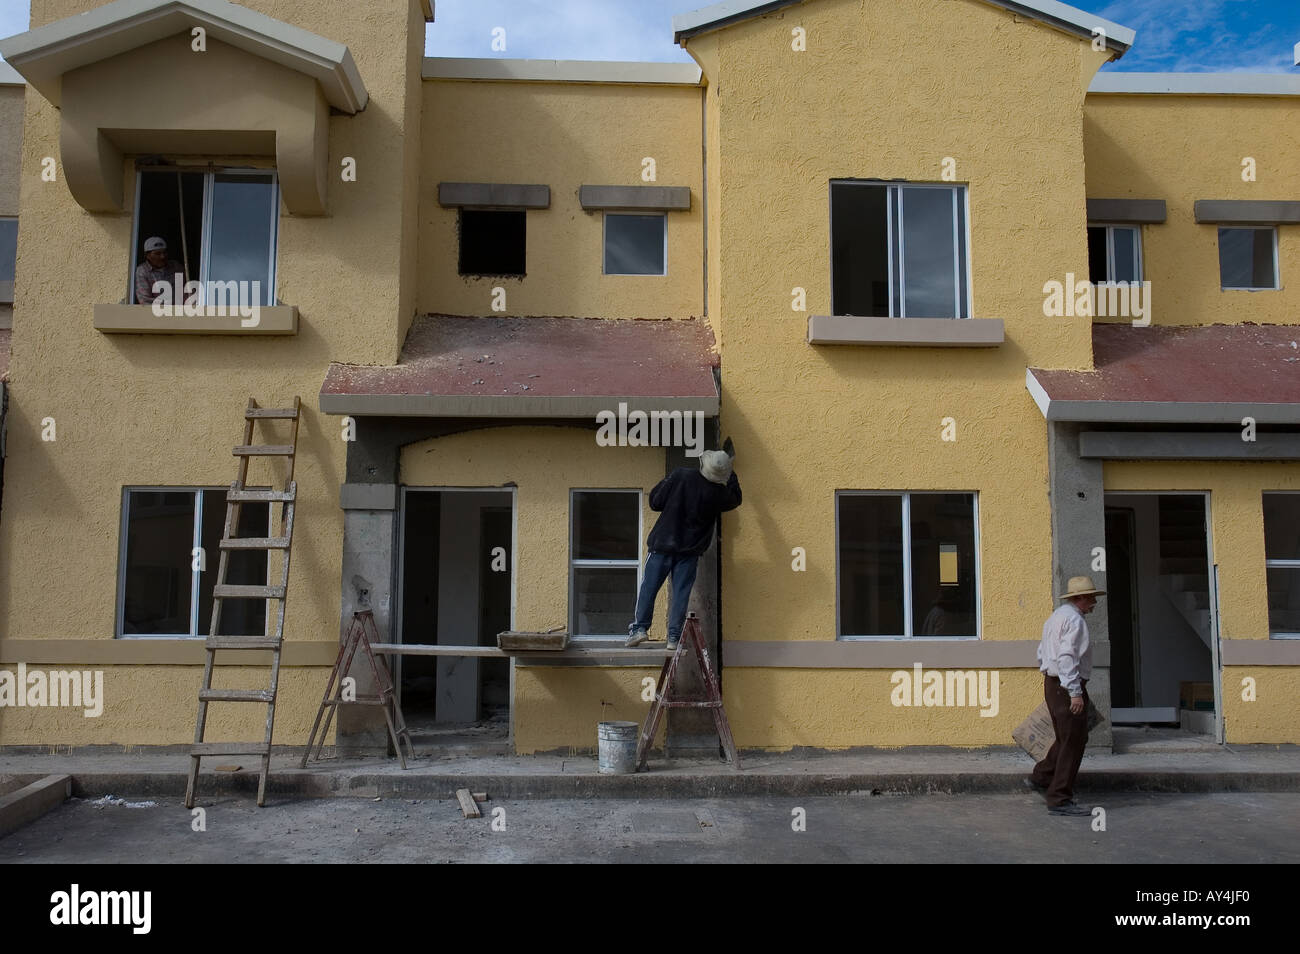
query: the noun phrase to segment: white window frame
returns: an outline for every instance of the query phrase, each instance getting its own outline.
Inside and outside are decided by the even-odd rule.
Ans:
[[[1105,230],[1107,278],[1094,284],[1098,286],[1107,286],[1119,284],[1119,280],[1109,277],[1116,275],[1116,266],[1114,236],[1114,229],[1124,229],[1133,231],[1136,235],[1134,250],[1134,282],[1141,283],[1144,279],[1143,232],[1140,224],[1128,223],[1087,222],[1087,228],[1101,228]]]
[[[1263,226],[1239,225],[1218,225],[1216,233],[1216,249],[1218,253],[1220,269],[1220,291],[1256,291],[1281,290],[1278,230],[1275,225]],[[1221,243],[1223,230],[1266,231],[1271,233],[1272,240],[1274,284],[1270,286],[1224,286],[1221,260],[1222,248]]]
[[[1272,560],[1265,558],[1265,570],[1272,568],[1300,570],[1300,559],[1276,559]],[[1273,495],[1281,496],[1288,495],[1293,496],[1300,495],[1300,491],[1274,491],[1264,490],[1261,496],[1261,523],[1263,519],[1263,497]],[[1286,631],[1275,633],[1270,630],[1269,639],[1300,639],[1300,632],[1290,632]],[[1267,603],[1268,595],[1266,578],[1265,593],[1265,614],[1267,618]]]
[[[842,641],[887,641],[910,640],[937,641],[969,641],[982,639],[982,584],[979,505],[979,492],[970,490],[946,489],[905,491],[895,490],[835,490],[834,517],[835,523],[836,639]],[[972,498],[976,635],[970,636],[915,635],[913,631],[913,615],[912,568],[910,527],[911,517],[910,497],[913,493],[930,495],[953,494],[969,494]],[[842,631],[840,582],[842,577],[840,564],[841,538],[840,500],[851,496],[867,496],[902,497],[901,525],[903,564],[904,633],[900,635],[844,635]]]
[[[281,197],[277,170],[272,168],[236,167],[138,166],[136,172],[136,181],[132,229],[132,242],[126,301],[138,304],[135,300],[135,270],[144,259],[136,257],[141,255],[139,230],[142,177],[147,174],[179,173],[200,174],[204,175],[203,206],[203,221],[201,227],[200,275],[190,278],[201,282],[201,301],[206,303],[207,297],[209,260],[211,247],[212,199],[215,175],[270,176],[274,199],[271,203],[270,244],[268,251],[268,289],[263,290],[270,304],[257,303],[265,308],[277,303],[276,291],[279,236],[278,228]]]
[[[204,491],[229,491],[229,486],[169,486],[129,485],[122,488],[117,581],[117,604],[115,618],[115,639],[206,639],[209,633],[197,633],[199,615],[201,571],[191,570],[190,633],[180,634],[124,634],[125,593],[127,562],[127,550],[130,522],[129,495],[134,492],[187,492],[194,495],[194,521],[190,559],[192,567],[193,548],[202,546],[203,506]],[[214,554],[205,554],[205,562],[211,572],[216,573],[216,566],[207,561],[219,558],[220,552]],[[268,504],[266,536],[270,538],[273,507]]]
[[[602,216],[602,274],[608,275],[632,277],[664,277],[668,275],[668,217],[666,212],[657,213],[653,211],[605,211]],[[607,270],[608,249],[607,244],[607,224],[610,216],[634,216],[647,217],[656,216],[662,219],[663,225],[663,271],[656,273],[637,273],[611,272]]]
[[[889,318],[907,318],[905,291],[906,278],[905,263],[905,217],[901,200],[902,191],[910,189],[936,189],[949,191],[953,197],[953,237],[957,250],[954,260],[954,320],[970,319],[973,312],[973,295],[969,185],[961,183],[892,182],[880,180],[831,179],[828,199],[836,186],[866,186],[886,188],[886,215]],[[834,203],[832,198],[829,211],[832,247],[834,243]],[[834,254],[830,255],[832,297],[834,286]],[[961,235],[957,232],[957,222],[959,210],[962,223]],[[964,302],[961,294],[964,282],[965,290]],[[965,273],[963,282],[962,267],[963,259]]]
[[[639,597],[644,571],[643,546],[645,510],[644,490],[639,488],[578,487],[570,488],[568,515],[568,556],[569,560],[568,585],[568,627],[571,641],[588,642],[627,638],[627,632],[608,634],[577,634],[576,579],[575,568],[636,568],[635,592]],[[575,497],[576,493],[623,493],[636,495],[637,505],[636,560],[575,559],[574,515]]]

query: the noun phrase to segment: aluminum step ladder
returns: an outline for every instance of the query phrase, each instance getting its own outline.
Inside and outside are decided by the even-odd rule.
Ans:
[[[296,395],[291,408],[261,408],[251,396],[245,411],[244,441],[232,451],[239,460],[237,476],[227,493],[227,511],[220,546],[219,564],[213,594],[210,632],[205,645],[207,656],[202,685],[198,694],[198,712],[185,801],[185,807],[193,809],[201,757],[207,756],[258,755],[262,758],[256,805],[264,805],[270,758],[281,655],[297,486],[293,478],[301,403]],[[264,741],[260,742],[212,743],[204,741],[209,702],[258,703],[267,705]],[[214,689],[211,685],[217,651],[271,651],[270,683],[268,689]],[[221,625],[223,601],[265,599],[268,623],[275,603],[274,629],[263,636],[222,635]],[[273,552],[282,552],[280,582],[273,585],[230,585],[226,581],[231,551],[266,551],[269,577]],[[278,536],[267,537],[237,537],[242,504],[266,502],[269,510],[278,502],[281,508]],[[250,460],[254,458],[287,459],[288,469],[283,490],[246,490]],[[252,444],[257,421],[292,420],[291,438],[288,444]]]

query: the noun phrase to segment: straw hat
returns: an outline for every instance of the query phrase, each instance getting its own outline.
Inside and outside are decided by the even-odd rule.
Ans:
[[[701,455],[700,464],[700,472],[706,479],[719,484],[727,484],[732,472],[732,458],[724,451],[706,451]]]
[[[1076,576],[1069,579],[1066,592],[1058,596],[1058,599],[1069,599],[1075,597],[1091,595],[1104,595],[1106,591],[1096,588],[1091,578],[1087,576]]]

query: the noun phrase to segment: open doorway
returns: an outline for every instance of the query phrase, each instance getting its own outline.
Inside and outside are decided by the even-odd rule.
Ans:
[[[1173,733],[1214,737],[1216,720],[1213,580],[1208,527],[1208,496],[1202,493],[1106,493],[1105,521],[1108,592],[1108,625],[1111,643],[1112,721],[1117,725],[1163,726]]]
[[[446,488],[403,488],[399,577],[400,597],[396,631],[399,643],[456,646],[496,646],[496,634],[512,627],[514,578],[514,494],[512,489]],[[509,660],[460,655],[405,655],[398,658],[396,678],[403,713],[418,744],[485,752],[508,751],[510,718]]]

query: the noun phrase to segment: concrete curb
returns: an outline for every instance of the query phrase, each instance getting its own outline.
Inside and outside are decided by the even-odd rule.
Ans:
[[[71,796],[73,786],[72,777],[68,775],[49,775],[39,777],[18,789],[0,797],[0,837],[4,837],[30,823],[56,808]]]
[[[784,797],[828,796],[859,793],[890,795],[949,794],[1030,794],[1022,784],[1023,772],[956,773],[922,772],[780,774],[758,771],[731,774],[647,772],[634,775],[564,774],[445,774],[330,772],[290,769],[271,773],[267,793],[281,797],[304,798],[335,797],[454,799],[457,788],[486,791],[495,799]],[[1300,771],[1104,771],[1080,773],[1079,792],[1145,793],[1300,792]],[[77,773],[72,779],[72,793],[79,797],[113,794],[143,797],[183,797],[186,776],[169,772],[93,772]],[[200,775],[198,798],[256,794],[257,772],[244,772]]]

